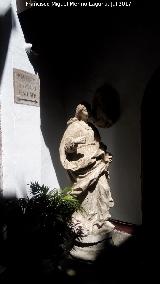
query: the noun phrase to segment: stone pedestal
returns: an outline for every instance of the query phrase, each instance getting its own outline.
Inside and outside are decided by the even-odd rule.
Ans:
[[[80,260],[87,261],[95,261],[99,254],[101,254],[107,246],[109,246],[113,244],[112,238],[112,234],[110,233],[106,234],[108,235],[90,236],[85,237],[87,238],[83,238],[81,242],[78,242],[78,240],[70,252],[70,256],[73,258]]]
[[[108,248],[112,246],[117,247],[119,246],[129,239],[131,236],[130,234],[123,232],[122,232],[115,229],[111,232],[103,235],[91,236],[84,237],[81,241],[77,241],[74,246],[72,250],[70,252],[70,256],[74,259],[92,262],[96,260],[98,256],[104,253],[104,251],[108,250]]]

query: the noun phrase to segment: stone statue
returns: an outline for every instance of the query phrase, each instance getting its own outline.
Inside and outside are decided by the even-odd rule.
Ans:
[[[75,116],[67,122],[68,126],[64,134],[60,144],[60,159],[63,166],[68,173],[72,183],[72,189],[71,194],[77,197],[81,201],[82,210],[74,213],[72,217],[75,228],[82,230],[82,234],[83,236],[81,242],[84,244],[94,244],[106,239],[108,234],[113,231],[114,227],[112,223],[107,220],[111,217],[109,210],[114,204],[111,194],[108,181],[109,179],[109,173],[108,168],[112,158],[111,154],[107,152],[107,147],[102,142],[98,130],[91,121],[91,112],[90,105],[86,103],[82,103],[77,106]]]

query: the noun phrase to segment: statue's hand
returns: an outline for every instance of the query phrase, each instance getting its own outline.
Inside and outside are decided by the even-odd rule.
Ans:
[[[106,154],[104,160],[106,161],[104,162],[108,162],[111,163],[112,161],[112,155],[108,154]]]
[[[112,162],[112,156],[108,156],[108,161],[111,162]]]

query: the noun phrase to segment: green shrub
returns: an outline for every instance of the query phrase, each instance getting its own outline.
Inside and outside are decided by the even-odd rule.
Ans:
[[[51,257],[57,260],[63,255],[68,253],[74,243],[75,238],[81,237],[81,232],[75,232],[71,217],[74,212],[81,209],[79,201],[70,194],[71,188],[57,189],[52,190],[48,187],[44,185],[40,186],[38,182],[35,182],[30,184],[31,197],[23,198],[17,198],[3,201],[3,216],[4,224],[7,225],[7,236],[9,241],[18,243],[18,245],[23,242],[28,244],[29,250],[33,249],[39,251],[40,249],[42,258],[47,257]]]

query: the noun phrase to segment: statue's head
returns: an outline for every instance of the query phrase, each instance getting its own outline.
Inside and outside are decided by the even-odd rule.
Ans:
[[[76,109],[75,117],[79,120],[82,120],[86,122],[88,121],[89,117],[91,114],[91,107],[89,103],[85,102],[81,102],[80,105],[79,103]]]

